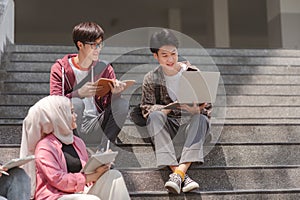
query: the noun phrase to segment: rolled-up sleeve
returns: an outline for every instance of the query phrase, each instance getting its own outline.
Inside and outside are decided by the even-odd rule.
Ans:
[[[55,188],[63,192],[69,193],[73,193],[83,191],[85,185],[86,179],[84,174],[80,172],[78,173],[68,173],[65,169],[64,171],[65,166],[61,166],[65,164],[60,161],[62,160],[57,158],[57,155],[54,155],[54,152],[42,147],[36,150],[36,163],[37,173],[43,174],[43,176],[50,185]]]
[[[144,78],[142,88],[142,97],[141,106],[143,113],[143,115],[146,119],[152,111],[160,110],[165,106],[163,105],[156,104],[157,100],[156,101],[155,90],[155,84],[153,78],[153,71],[152,71],[148,73],[147,73]]]

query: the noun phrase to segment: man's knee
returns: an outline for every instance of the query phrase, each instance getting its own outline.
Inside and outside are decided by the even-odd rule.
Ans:
[[[158,133],[162,133],[160,132],[164,129],[167,118],[165,114],[163,112],[159,111],[154,111],[149,114],[147,122],[147,128],[150,136],[152,137],[156,137]]]
[[[149,114],[148,118],[150,122],[153,121],[159,120],[164,121],[166,120],[166,116],[163,112],[159,111],[154,111]]]
[[[207,116],[200,114],[198,115],[194,115],[193,117],[190,125],[191,133],[189,133],[190,135],[195,134],[195,137],[197,137],[201,135],[203,135],[200,137],[205,137],[209,131],[210,127],[209,120]],[[197,134],[198,136],[196,136]]]
[[[192,118],[192,122],[196,123],[200,125],[207,125],[209,124],[209,120],[208,117],[202,114],[197,114],[199,115],[194,115]]]

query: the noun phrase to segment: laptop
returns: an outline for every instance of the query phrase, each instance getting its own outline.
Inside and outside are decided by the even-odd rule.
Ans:
[[[198,103],[214,103],[216,100],[217,91],[219,83],[220,72],[194,71],[184,71],[180,79],[180,82],[178,90],[177,99],[179,103],[181,103],[192,104],[193,102]]]

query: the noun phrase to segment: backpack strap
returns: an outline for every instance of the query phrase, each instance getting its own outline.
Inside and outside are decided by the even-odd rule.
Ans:
[[[101,62],[97,62],[97,63],[93,70],[89,70],[89,71],[88,75],[73,88],[73,91],[78,89],[82,87],[86,82],[92,81],[93,75],[96,74],[100,74],[109,64],[108,62],[104,61],[99,61]]]

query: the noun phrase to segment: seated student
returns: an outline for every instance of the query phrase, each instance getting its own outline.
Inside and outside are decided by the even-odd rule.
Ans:
[[[181,109],[187,111],[190,115],[183,117],[180,111],[177,110],[163,109],[163,107],[177,100],[176,93],[178,86],[180,76],[184,70],[189,70],[194,71],[199,69],[192,66],[178,62],[178,40],[171,31],[165,29],[159,32],[155,32],[151,37],[150,44],[150,49],[155,59],[159,62],[159,66],[145,75],[142,88],[142,99],[141,106],[144,118],[147,118],[147,128],[154,141],[157,163],[157,167],[169,166],[173,173],[171,174],[169,180],[164,184],[168,191],[179,194],[181,191],[188,192],[200,186],[186,174],[191,164],[195,162],[203,162],[203,145],[205,138],[209,131],[210,126],[208,117],[204,114],[207,110],[205,109],[206,103],[200,106],[196,105],[190,106],[185,104],[181,106]],[[155,92],[159,87],[159,101],[157,101]],[[176,154],[179,150],[180,159],[178,160]],[[175,145],[172,143],[179,144]],[[155,102],[160,102],[159,104]]]
[[[4,175],[0,172],[0,200],[7,200],[5,199],[12,200],[29,200],[30,198],[30,179],[29,177],[22,168],[16,167],[9,170],[6,169],[1,166],[0,167],[0,171],[7,171],[10,175]]]
[[[105,147],[108,138],[113,143],[115,143],[127,116],[129,108],[129,102],[121,97],[121,93],[125,90],[124,84],[120,81],[116,80],[110,92],[104,96],[100,96],[96,95],[96,91],[101,92],[101,88],[97,87],[94,82],[100,78],[116,79],[116,75],[112,66],[104,61],[99,60],[99,55],[103,45],[104,31],[99,25],[93,22],[85,22],[77,24],[73,29],[73,41],[79,53],[65,55],[62,59],[58,59],[52,66],[50,76],[50,95],[59,95],[66,96],[72,99],[75,111],[78,116],[77,121],[78,128],[76,130],[78,134],[86,143],[91,144],[99,142],[99,150]],[[104,65],[104,68],[98,67]]]
[[[82,139],[73,135],[73,131],[76,127],[76,114],[71,102],[67,97],[59,96],[49,96],[42,99],[29,109],[28,114],[23,123],[23,131],[22,146],[27,144],[27,148],[21,148],[22,153],[29,149],[35,148],[35,162],[36,168],[35,172],[30,174],[35,175],[36,179],[35,199],[41,200],[42,199],[52,200],[57,199],[96,199],[107,200],[122,199],[126,200],[130,198],[124,180],[120,172],[116,170],[110,170],[110,164],[99,167],[93,174],[85,174],[81,171],[88,159],[86,147]],[[35,140],[42,138],[36,145],[30,142],[31,138]],[[86,185],[91,185],[87,189]]]

